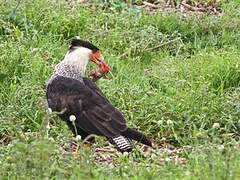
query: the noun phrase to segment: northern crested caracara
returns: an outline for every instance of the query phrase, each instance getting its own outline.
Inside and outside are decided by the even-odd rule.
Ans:
[[[82,139],[83,139],[92,134],[106,137],[111,143],[113,143],[120,152],[129,152],[132,150],[131,139],[135,140],[149,146],[152,146],[151,141],[142,133],[127,127],[126,122],[121,112],[112,105],[108,99],[104,96],[102,92],[97,86],[93,80],[85,77],[85,72],[87,64],[91,61],[95,63],[100,67],[99,71],[92,75],[95,80],[99,79],[102,75],[107,73],[110,69],[108,65],[104,60],[99,48],[88,42],[78,39],[73,39],[70,44],[70,47],[63,60],[55,67],[55,71],[54,73],[48,82],[47,87],[47,98],[49,110],[57,112],[61,119],[65,121],[75,136],[80,135]]]

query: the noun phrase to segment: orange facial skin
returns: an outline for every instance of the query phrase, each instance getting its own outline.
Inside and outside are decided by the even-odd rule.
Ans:
[[[109,65],[105,62],[103,57],[100,51],[96,51],[96,52],[92,54],[90,58],[92,62],[93,62],[98,65],[99,69],[97,70],[92,74],[90,75],[92,76],[94,81],[95,81],[99,79],[104,75],[108,73],[110,70],[110,69]]]

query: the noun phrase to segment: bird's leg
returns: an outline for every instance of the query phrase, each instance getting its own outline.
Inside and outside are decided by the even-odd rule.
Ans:
[[[77,127],[75,123],[75,121],[66,121],[67,124],[69,128],[70,128],[76,139],[71,143],[71,150],[74,157],[74,158],[78,158],[79,150],[82,148],[87,148],[91,147],[91,146],[95,141],[95,137],[93,135],[89,135],[89,134],[80,128]],[[84,140],[81,143],[77,142],[81,140]]]
[[[87,147],[88,148],[92,146],[95,141],[95,135],[88,135],[88,136],[84,138],[81,144],[81,147]]]
[[[78,159],[79,155],[78,151],[79,153],[79,144],[78,144],[73,141],[72,143],[71,141],[71,148],[72,154],[74,158],[74,159]]]

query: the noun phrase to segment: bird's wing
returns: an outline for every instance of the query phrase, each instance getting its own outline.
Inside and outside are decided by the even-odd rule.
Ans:
[[[64,77],[57,77],[48,84],[47,91],[47,95],[49,107],[54,111],[61,111],[65,108],[68,115],[75,115],[77,118],[75,123],[78,127],[83,128],[86,132],[101,135],[108,137],[113,137],[120,134],[127,129],[126,123],[124,118],[121,112],[112,106],[112,105],[104,96],[98,87],[94,83],[89,80],[85,78],[83,83],[77,80]]]
[[[103,92],[99,89],[95,82],[94,82],[91,80],[87,78],[83,78],[83,81],[85,85],[89,87],[89,88],[100,96],[102,97],[107,101],[109,100],[104,96]]]

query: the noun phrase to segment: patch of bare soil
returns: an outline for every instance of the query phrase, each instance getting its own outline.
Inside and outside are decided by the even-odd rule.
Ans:
[[[170,9],[176,10],[182,13],[192,13],[200,15],[204,14],[215,15],[219,16],[222,15],[221,5],[220,1],[216,0],[206,1],[201,0],[197,1],[187,0],[183,0],[179,3],[178,3],[174,0],[164,0],[157,3],[152,3],[145,1],[144,1],[140,4],[137,6],[139,7],[146,10],[147,11],[168,10],[172,10]]]
[[[117,159],[120,157],[124,156],[128,156],[129,157],[133,155],[134,157],[137,153],[140,157],[152,159],[157,165],[163,165],[166,163],[172,162],[176,164],[179,164],[184,165],[187,163],[187,159],[183,157],[184,151],[187,148],[175,147],[167,143],[161,143],[163,144],[156,145],[152,148],[142,145],[138,145],[140,144],[135,145],[133,154],[124,152],[123,154],[119,152],[110,144],[106,146],[101,147],[94,144],[89,148],[92,148],[94,152],[94,159],[96,164],[102,165],[106,165],[112,167],[116,167],[119,163]],[[82,148],[86,148],[86,145],[82,145],[80,146],[77,144],[73,142],[69,143],[71,144],[65,144],[61,147],[61,151],[65,154],[71,155],[72,154],[74,158],[78,159],[80,155],[79,150],[80,152]]]
[[[145,10],[145,11],[149,12],[166,11],[171,10],[178,11],[182,13],[194,14],[199,15],[204,15],[202,14],[221,16],[223,13],[221,9],[221,1],[219,0],[194,0],[196,1],[190,0],[183,0],[179,2],[180,1],[172,0],[165,0],[155,1],[148,0],[144,1],[141,1],[135,4],[133,0],[131,5],[130,1],[125,1],[128,5],[129,7],[133,7]],[[96,9],[97,4],[90,0],[66,0],[71,7],[73,7],[80,4],[80,5],[88,7],[95,7]],[[107,7],[108,6],[111,6],[111,2],[106,1],[104,4],[108,3]]]

